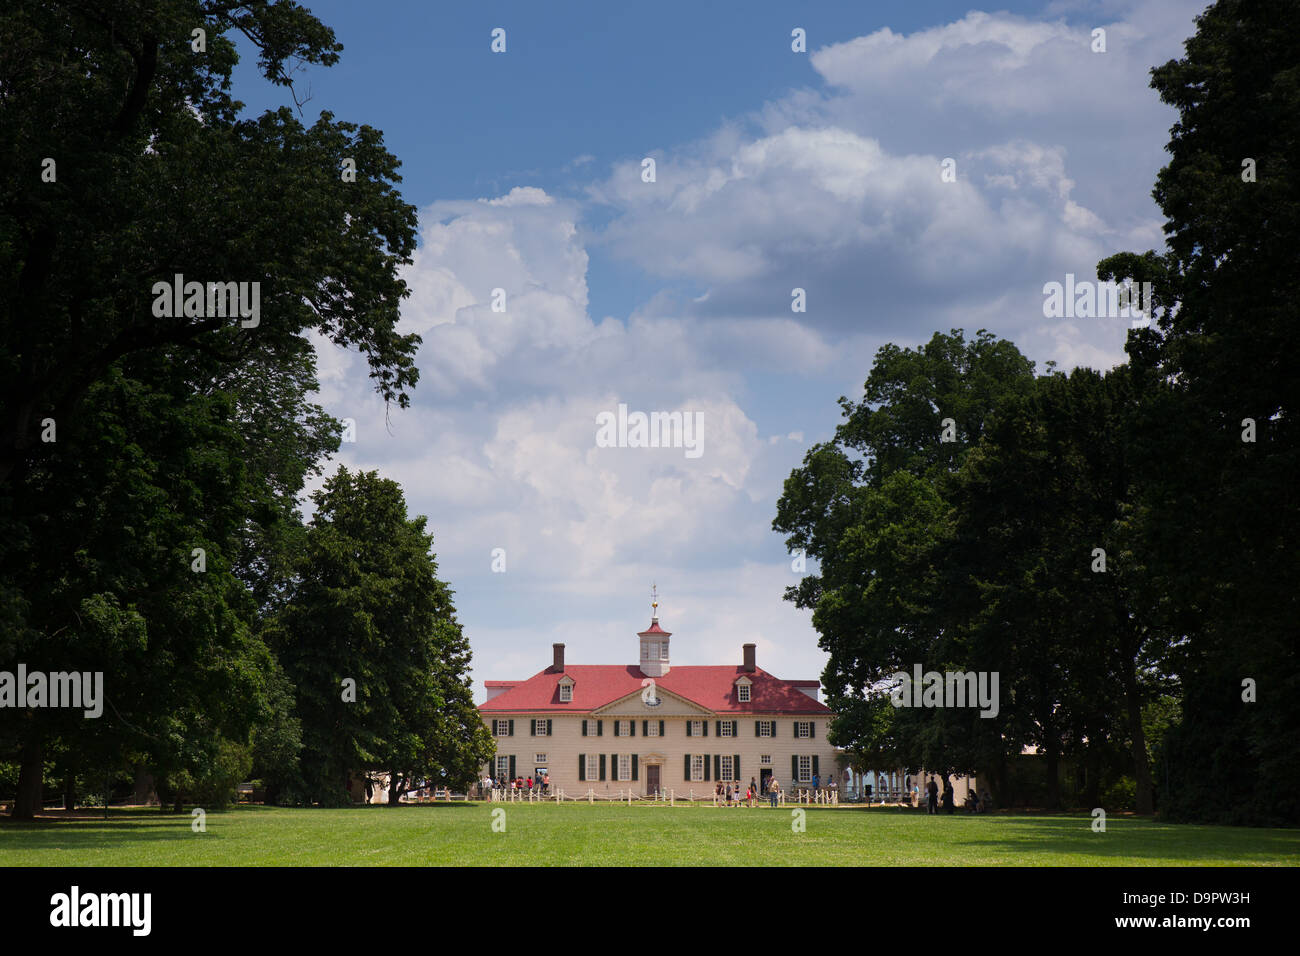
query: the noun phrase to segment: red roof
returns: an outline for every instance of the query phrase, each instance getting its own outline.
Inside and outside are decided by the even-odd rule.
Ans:
[[[656,686],[718,714],[830,714],[830,709],[797,688],[817,685],[817,681],[788,681],[777,678],[761,669],[749,673],[740,666],[673,666],[666,676],[654,678]],[[636,665],[572,665],[559,672],[548,668],[521,682],[484,682],[489,687],[510,687],[479,707],[483,712],[590,712],[640,690],[645,676]],[[751,680],[751,700],[745,704],[738,701],[734,683],[742,674]],[[565,674],[574,681],[572,702],[561,704],[557,684]]]

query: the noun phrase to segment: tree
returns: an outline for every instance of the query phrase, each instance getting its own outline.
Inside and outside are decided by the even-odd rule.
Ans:
[[[48,669],[102,670],[108,683],[105,716],[96,723],[54,711],[26,711],[0,729],[0,748],[21,761],[15,816],[29,816],[39,808],[47,753],[57,754],[57,773],[72,777],[80,766],[149,763],[164,787],[203,780],[243,748],[284,753],[294,748],[295,731],[274,661],[261,637],[259,616],[283,603],[288,559],[301,530],[295,498],[322,455],[337,448],[339,426],[305,398],[316,387],[310,330],[367,352],[378,392],[402,406],[418,376],[411,359],[420,339],[395,332],[404,285],[396,274],[414,246],[414,210],[396,194],[397,164],[375,130],[322,117],[306,128],[287,109],[242,121],[229,92],[236,30],[253,40],[266,77],[286,84],[293,60],[330,65],[340,49],[331,32],[297,4],[159,0],[111,7],[19,0],[0,11],[0,141],[9,159],[0,174],[0,623],[0,663],[37,660]],[[256,325],[227,314],[158,314],[154,285],[179,273],[194,281],[258,283],[260,312]],[[342,157],[356,160],[356,182],[340,180]],[[206,49],[190,46],[194,28],[206,30]]]
[[[1295,165],[1300,139],[1300,12],[1294,5],[1222,0],[1204,11],[1182,57],[1152,71],[1152,86],[1179,114],[1153,194],[1166,216],[1167,251],[1113,255],[1099,264],[1099,275],[1152,281],[1164,307],[1153,329],[1131,335],[1128,349],[1132,365],[1157,384],[1145,414],[1156,442],[1144,473],[1131,532],[1141,551],[1162,624],[1176,636],[1183,705],[1160,753],[1167,807],[1178,817],[1271,823],[1300,820],[1300,771],[1291,758],[1300,729],[1300,658],[1294,624],[1300,617],[1300,510],[1294,478],[1300,468],[1300,379],[1293,370],[1300,340],[1296,303],[1300,282],[1295,250],[1300,239],[1300,192]],[[1245,681],[1256,681],[1255,701],[1246,700]]]
[[[879,350],[860,403],[840,399],[844,418],[831,442],[815,445],[786,482],[773,527],[787,534],[790,549],[803,549],[819,562],[819,570],[786,592],[787,599],[813,610],[813,622],[830,657],[824,676],[829,705],[839,715],[833,728],[835,742],[861,754],[889,755],[903,763],[949,773],[985,765],[1007,748],[1018,750],[1005,710],[994,720],[935,710],[896,709],[879,704],[895,671],[911,672],[915,662],[937,670],[952,662],[976,660],[962,630],[951,625],[978,597],[959,569],[941,557],[953,543],[954,515],[949,494],[956,471],[999,407],[1033,388],[1033,365],[1010,344],[981,330],[971,342],[957,329],[911,351],[888,345]],[[997,669],[985,658],[978,669]],[[951,418],[951,441],[943,440]]]
[[[472,701],[468,646],[456,621],[451,589],[439,580],[424,517],[408,519],[400,487],[372,472],[351,473],[341,467],[314,496],[316,511],[307,534],[306,551],[290,598],[270,628],[271,641],[297,691],[297,712],[303,725],[302,798],[327,804],[343,802],[349,772],[388,773],[393,803],[418,780],[442,781],[465,786],[492,752],[492,743]]]

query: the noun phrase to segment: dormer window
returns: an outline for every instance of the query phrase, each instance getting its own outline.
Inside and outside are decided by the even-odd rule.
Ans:
[[[746,703],[751,701],[751,685],[752,683],[748,677],[742,676],[735,682],[738,702]]]
[[[574,683],[573,679],[566,674],[559,682],[559,698],[560,702],[572,702],[573,687]]]

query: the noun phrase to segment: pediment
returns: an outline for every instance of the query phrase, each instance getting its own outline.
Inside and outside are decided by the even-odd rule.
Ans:
[[[658,706],[651,706],[644,701],[643,696],[648,688],[640,689],[593,710],[592,713],[598,716],[633,716],[638,718],[691,717],[711,717],[713,712],[667,690],[658,684],[654,686],[654,695],[659,701]]]

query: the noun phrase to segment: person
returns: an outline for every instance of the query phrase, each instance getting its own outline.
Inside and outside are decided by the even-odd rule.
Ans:
[[[988,791],[986,789],[983,793],[983,797],[980,806],[980,812],[986,812],[991,802],[991,797]]]
[[[928,806],[928,814],[933,815],[938,813],[938,799],[939,787],[932,776],[927,784]]]
[[[756,797],[760,795],[760,790],[755,778],[751,775],[751,780],[749,786],[751,791]]]
[[[549,772],[546,772],[543,776],[543,795],[549,794]]]
[[[746,796],[746,804],[748,808],[753,808],[753,803],[754,793],[752,781],[747,789]]]
[[[773,773],[769,781],[769,785],[770,804],[772,808],[777,808],[780,789],[777,779]]]
[[[955,806],[954,798],[955,794],[950,781],[945,779],[943,794],[943,804],[946,811],[950,814],[954,812]]]
[[[533,789],[533,778],[531,775],[526,778],[526,788],[530,795]]]
[[[820,792],[820,779],[819,774],[814,773],[812,780],[812,789],[814,797]]]

